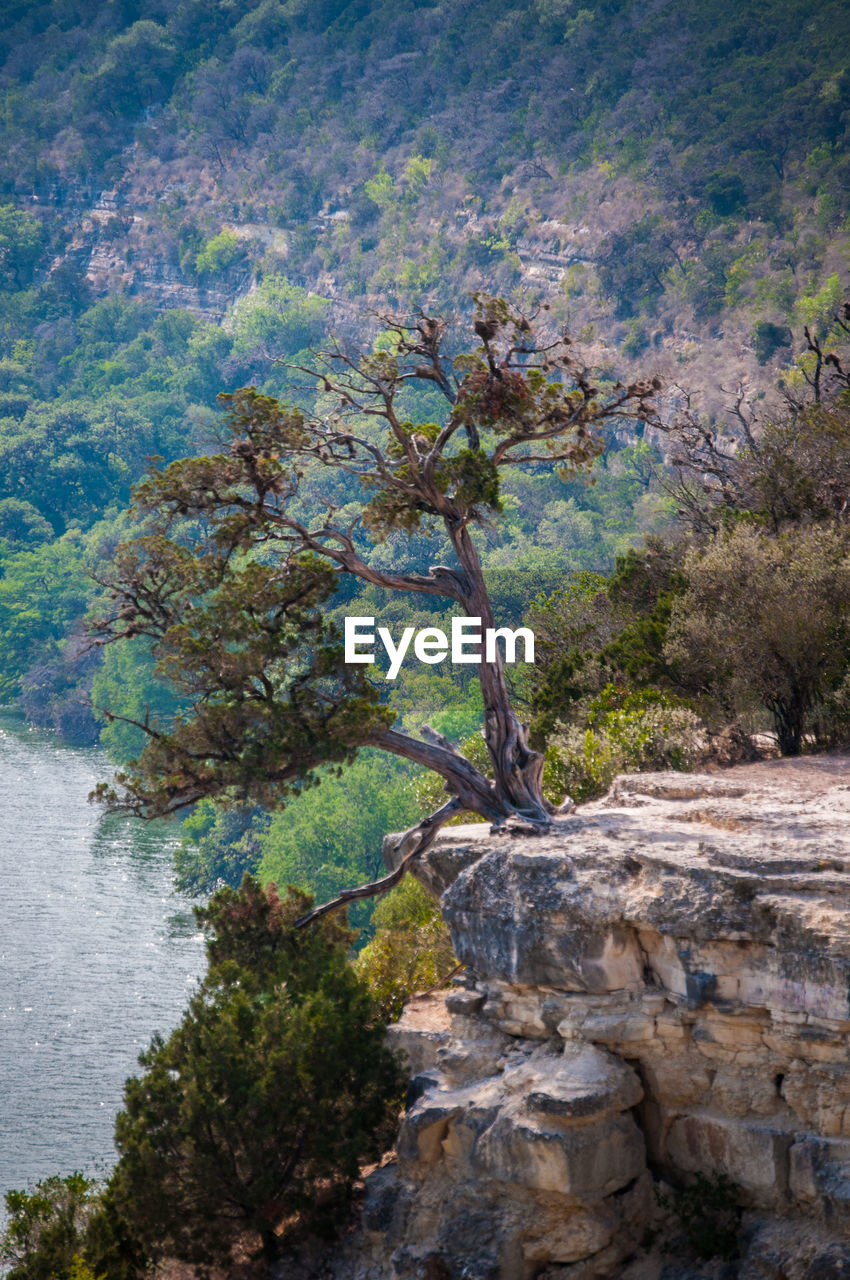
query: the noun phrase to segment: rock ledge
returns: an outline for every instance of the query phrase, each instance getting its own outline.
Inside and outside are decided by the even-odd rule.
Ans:
[[[458,958],[468,965],[462,986],[444,996],[415,1001],[391,1033],[408,1052],[415,1076],[399,1139],[397,1164],[382,1169],[368,1188],[363,1230],[346,1275],[381,1280],[713,1280],[838,1280],[850,1270],[850,756],[772,761],[699,776],[670,773],[620,776],[605,799],[583,807],[544,838],[492,837],[482,824],[445,829],[416,873],[439,894]],[[692,1173],[733,1178],[744,1210],[743,1257],[725,1264],[696,1261],[675,1220],[660,1224],[668,1252],[641,1248],[646,1227],[657,1218],[652,1181],[681,1186]]]

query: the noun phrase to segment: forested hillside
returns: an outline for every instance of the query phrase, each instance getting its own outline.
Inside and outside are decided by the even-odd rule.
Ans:
[[[731,372],[757,373],[759,362],[788,349],[786,332],[834,272],[846,270],[850,17],[839,1],[766,0],[739,5],[723,0],[685,6],[604,0],[591,10],[563,0],[527,0],[515,6],[445,3],[165,3],[87,7],[54,2],[6,8],[0,186],[12,204],[37,220],[6,217],[5,283],[19,288],[61,268],[53,288],[78,301],[81,273],[97,290],[150,294],[158,305],[185,302],[218,318],[253,279],[272,270],[337,299],[335,323],[355,323],[365,298],[404,305],[427,294],[437,305],[456,304],[475,283],[502,290],[530,284],[557,299],[558,318],[637,357],[651,342],[650,358],[689,367],[700,385],[712,381],[703,365],[722,356]],[[18,323],[25,331],[34,306],[21,302]]]
[[[844,294],[850,248],[850,12],[842,0],[706,0],[698,4],[546,0],[416,3],[399,0],[195,0],[84,4],[50,0],[3,6],[0,42],[0,696],[21,701],[30,717],[81,741],[103,740],[121,758],[138,749],[138,733],[96,712],[107,705],[132,717],[173,705],[144,647],[88,652],[81,628],[106,557],[131,528],[125,505],[150,456],[170,459],[213,447],[220,426],[216,394],[249,384],[321,409],[291,367],[333,334],[354,345],[382,341],[377,313],[425,305],[437,312],[467,311],[475,288],[508,295],[541,312],[544,333],[569,328],[605,385],[638,372],[662,377],[664,413],[685,389],[697,410],[722,423],[727,405],[770,404],[778,380],[793,386],[804,324],[823,339]],[[669,526],[676,505],[662,483],[658,437],[647,440],[636,430],[609,432],[593,485],[535,464],[505,481],[501,524],[481,536],[482,555],[501,614],[518,619],[541,589],[551,591],[574,573],[611,573],[618,555]],[[475,732],[481,710],[471,687],[433,672],[401,680],[393,698],[411,725],[426,717],[457,738]],[[279,876],[304,853],[311,801],[305,795],[284,827],[255,825],[252,849]],[[405,822],[417,809],[412,778],[402,770],[385,816],[365,823],[361,844],[374,850],[377,825]],[[214,813],[199,812],[193,830],[215,880],[222,827]],[[304,510],[356,498],[355,491],[313,486]],[[438,412],[433,398],[421,392],[405,404],[412,421],[429,422]],[[423,562],[440,558],[441,547],[422,537],[412,547]],[[373,765],[366,755],[350,785],[368,788]],[[363,613],[398,608],[367,594],[357,604]],[[391,538],[373,552],[388,564],[399,547]],[[331,851],[325,879],[338,876]]]

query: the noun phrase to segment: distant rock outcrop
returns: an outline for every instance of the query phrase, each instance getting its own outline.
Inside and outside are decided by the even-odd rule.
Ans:
[[[414,1002],[391,1033],[406,1050],[415,1073],[395,1161],[368,1180],[362,1230],[341,1275],[397,1280],[676,1280],[699,1276],[768,1280],[837,1280],[850,1270],[850,758],[831,756],[767,762],[709,775],[657,774],[619,777],[606,799],[584,807],[545,838],[491,837],[484,825],[446,829],[426,858],[420,876],[440,893],[458,958],[468,965],[463,987]],[[743,1214],[739,1257],[724,1263],[697,1260],[674,1213],[660,1217],[652,1184],[682,1185],[694,1174],[732,1179]]]

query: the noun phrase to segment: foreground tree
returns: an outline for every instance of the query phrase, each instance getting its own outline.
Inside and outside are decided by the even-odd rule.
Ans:
[[[198,916],[208,933],[209,972],[182,1021],[166,1042],[158,1038],[140,1060],[146,1071],[126,1084],[125,1107],[116,1120],[116,1143],[121,1157],[108,1186],[114,1205],[151,1260],[172,1256],[191,1263],[227,1265],[236,1239],[249,1246],[252,1238],[267,1259],[275,1257],[292,1228],[308,1225],[316,1230],[338,1218],[364,1162],[378,1158],[391,1141],[405,1080],[397,1060],[385,1044],[385,1028],[365,984],[346,957],[354,935],[340,924],[325,920],[312,929],[294,932],[291,925],[311,901],[293,890],[285,901],[246,876],[240,891],[224,888]]]
[[[456,747],[426,726],[420,739],[399,731],[360,668],[344,663],[338,636],[321,613],[344,574],[387,589],[447,598],[488,629],[496,625],[473,532],[500,512],[500,474],[504,467],[543,462],[570,472],[589,466],[602,449],[601,427],[652,415],[653,381],[600,390],[565,338],[542,347],[536,342],[531,321],[500,300],[479,297],[474,325],[479,344],[472,353],[451,356],[448,322],[421,313],[409,323],[385,318],[390,348],[354,357],[335,347],[308,372],[335,406],[332,414],[311,416],[247,389],[225,398],[229,406],[230,447],[219,455],[182,460],[152,474],[135,492],[135,505],[148,519],[146,535],[119,548],[107,581],[113,608],[95,624],[102,642],[143,635],[153,643],[160,667],[185,697],[187,708],[168,729],[144,721],[148,745],[108,799],[145,815],[168,814],[212,794],[274,807],[312,780],[317,765],[351,760],[358,747],[370,744],[441,774],[450,799],[407,834],[398,871],[376,885],[346,892],[344,900],[386,889],[429,844],[443,822],[463,809],[479,814],[500,830],[513,821],[535,831],[547,828],[554,810],[541,791],[542,754],[532,749],[511,703],[501,654],[478,667],[485,705],[483,732],[492,776],[476,768]],[[392,534],[442,525],[454,551],[454,563],[421,573],[376,567],[369,548]],[[323,467],[358,480],[367,494],[353,520],[330,505],[321,520],[302,519],[304,482]],[[410,384],[439,390],[447,405],[443,423],[414,424],[403,417],[398,404]]]
[[[235,1246],[272,1260],[299,1230],[330,1231],[341,1221],[363,1163],[379,1157],[392,1141],[406,1077],[387,1042],[380,1008],[348,956],[354,934],[340,923],[326,919],[313,928],[295,931],[291,925],[312,901],[292,889],[286,899],[246,876],[239,891],[226,888],[195,914],[207,934],[208,973],[179,1025],[166,1041],[158,1037],[140,1058],[145,1073],[126,1082],[124,1108],[116,1118],[116,1143],[121,1159],[102,1188],[79,1174],[45,1179],[32,1192],[10,1191],[5,1198],[9,1221],[0,1238],[0,1263],[11,1265],[10,1280],[138,1280],[165,1258],[228,1269]]]

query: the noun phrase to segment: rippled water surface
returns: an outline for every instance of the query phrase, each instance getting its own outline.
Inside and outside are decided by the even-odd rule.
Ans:
[[[156,1031],[166,1033],[177,1023],[204,965],[203,946],[187,901],[171,893],[170,854],[176,830],[103,815],[87,803],[88,792],[109,772],[105,757],[99,751],[64,747],[51,735],[27,730],[15,713],[0,709],[0,1190],[0,1214],[5,1190],[27,1186],[52,1173],[104,1172],[116,1159],[111,1134],[125,1079],[137,1069],[137,1056]]]

